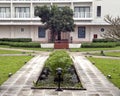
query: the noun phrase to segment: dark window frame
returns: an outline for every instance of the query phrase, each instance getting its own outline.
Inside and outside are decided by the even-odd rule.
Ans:
[[[38,38],[45,38],[46,34],[45,29],[44,27],[38,27]]]
[[[86,27],[85,26],[82,26],[78,27],[78,38],[86,38]]]

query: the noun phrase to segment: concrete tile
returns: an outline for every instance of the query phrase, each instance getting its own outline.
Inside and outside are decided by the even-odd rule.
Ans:
[[[85,96],[101,96],[98,94],[88,94]]]

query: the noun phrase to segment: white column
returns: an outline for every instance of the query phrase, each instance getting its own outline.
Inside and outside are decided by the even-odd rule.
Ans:
[[[30,11],[30,17],[31,19],[34,18],[33,15],[34,12],[33,7],[32,0],[31,0]]]
[[[72,1],[71,4],[71,8],[74,12],[74,5]]]
[[[12,0],[11,0],[11,4],[10,9],[11,13],[10,11],[11,17],[12,19],[13,17],[13,4]]]
[[[32,36],[30,36],[32,39],[32,41],[35,41],[35,26],[32,26],[31,24],[30,29],[30,35]]]
[[[15,25],[11,26],[11,31],[10,29],[11,34],[11,38],[15,38],[14,30],[14,26]]]

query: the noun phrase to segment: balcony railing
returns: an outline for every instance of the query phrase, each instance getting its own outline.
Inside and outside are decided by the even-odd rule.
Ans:
[[[1,1],[12,1],[10,0],[0,0]]]
[[[79,2],[77,1],[84,2],[92,2],[94,0],[0,0],[0,2],[5,1],[76,1]]]
[[[0,18],[10,18],[10,13],[0,13]]]
[[[9,13],[0,13],[0,18],[26,18],[31,18],[30,13],[16,13],[12,16],[14,17],[11,17],[11,14]],[[90,12],[74,12],[74,19],[92,19],[92,13]],[[34,20],[36,17],[32,17]],[[31,15],[33,16],[33,14]],[[39,17],[37,17],[37,18],[38,18]]]
[[[90,12],[74,12],[74,18],[92,18],[92,13]]]
[[[30,18],[30,13],[15,13],[15,18]]]

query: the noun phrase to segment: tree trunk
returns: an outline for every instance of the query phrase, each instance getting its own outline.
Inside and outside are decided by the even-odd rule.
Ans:
[[[52,31],[51,32],[51,42],[54,42],[55,40],[55,34],[54,33],[56,32]]]
[[[61,40],[61,32],[58,32],[58,40]]]

